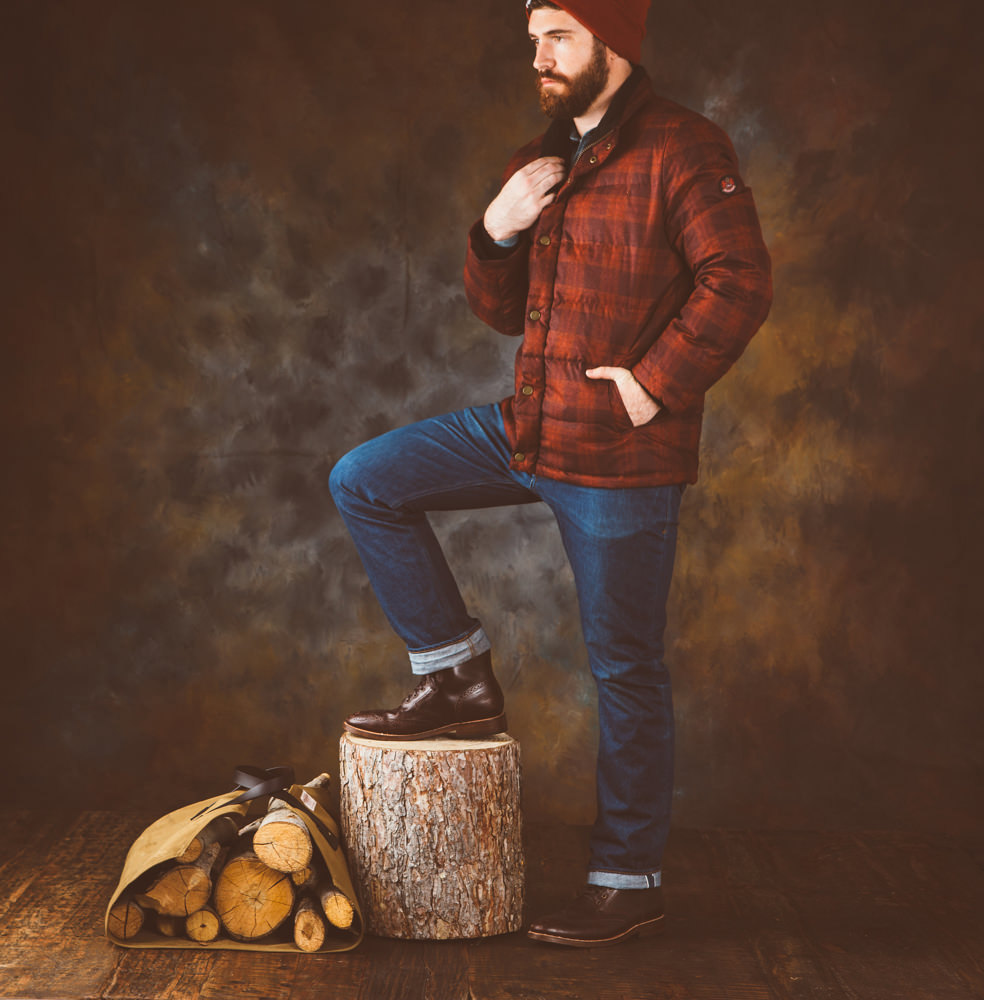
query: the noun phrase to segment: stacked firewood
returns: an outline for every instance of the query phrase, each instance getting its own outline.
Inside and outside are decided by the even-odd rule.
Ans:
[[[207,825],[178,858],[149,870],[110,910],[109,929],[120,940],[130,940],[146,927],[169,937],[183,936],[205,945],[224,936],[240,942],[292,939],[299,949],[310,952],[320,950],[331,933],[358,933],[358,916],[349,898],[335,884],[301,817],[284,802],[272,796],[264,815],[246,826],[242,817],[224,814]],[[329,777],[323,774],[306,785],[311,790],[327,788]]]

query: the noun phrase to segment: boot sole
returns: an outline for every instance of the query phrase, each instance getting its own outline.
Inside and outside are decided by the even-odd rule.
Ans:
[[[662,930],[663,915],[634,925],[622,933],[609,938],[599,939],[581,939],[528,930],[527,937],[535,941],[572,947],[581,948],[601,947],[614,945],[636,936],[647,937],[656,934]]]
[[[504,733],[507,728],[506,714],[504,714],[488,719],[454,723],[415,734],[395,733],[383,733],[366,730],[350,725],[347,721],[343,724],[346,731],[360,737],[371,740],[416,741],[442,736],[453,738],[482,738]]]

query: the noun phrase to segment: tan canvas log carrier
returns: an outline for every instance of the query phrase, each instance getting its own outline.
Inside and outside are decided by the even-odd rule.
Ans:
[[[340,843],[338,826],[327,810],[329,777],[325,773],[304,785],[295,784],[290,767],[261,768],[245,765],[236,769],[234,790],[171,812],[151,825],[137,838],[127,855],[120,881],[107,906],[105,927],[108,938],[123,947],[166,948],[214,948],[275,951],[347,951],[357,946],[363,938],[363,919]]]

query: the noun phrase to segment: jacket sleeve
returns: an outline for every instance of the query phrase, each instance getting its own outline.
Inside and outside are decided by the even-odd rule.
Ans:
[[[529,278],[528,269],[530,244],[528,232],[521,233],[517,245],[508,249],[495,245],[485,230],[483,220],[479,219],[470,230],[464,272],[465,293],[470,306],[477,317],[497,331],[510,336],[523,336],[525,328]],[[503,185],[516,171],[539,155],[542,139],[537,139],[525,146],[514,154],[501,178]]]
[[[679,313],[665,328],[634,368],[632,373],[654,398],[673,413],[699,407],[704,394],[736,361],[767,316],[772,298],[771,266],[751,192],[741,181],[735,152],[723,132],[704,118],[681,123],[667,141],[661,165],[660,180],[666,236],[692,272],[693,290]]]
[[[479,218],[469,233],[464,275],[465,293],[470,306],[477,317],[497,331],[510,336],[521,336],[525,329],[525,314],[528,289],[528,266],[529,244],[527,235],[522,233],[517,245],[507,250],[495,246],[485,231],[483,221]]]

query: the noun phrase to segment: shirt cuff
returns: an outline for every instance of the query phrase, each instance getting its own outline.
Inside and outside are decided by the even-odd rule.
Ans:
[[[521,238],[518,234],[504,240],[499,241],[493,240],[484,227],[480,219],[473,229],[473,235],[479,251],[479,256],[488,259],[504,259],[510,256],[519,243]]]

